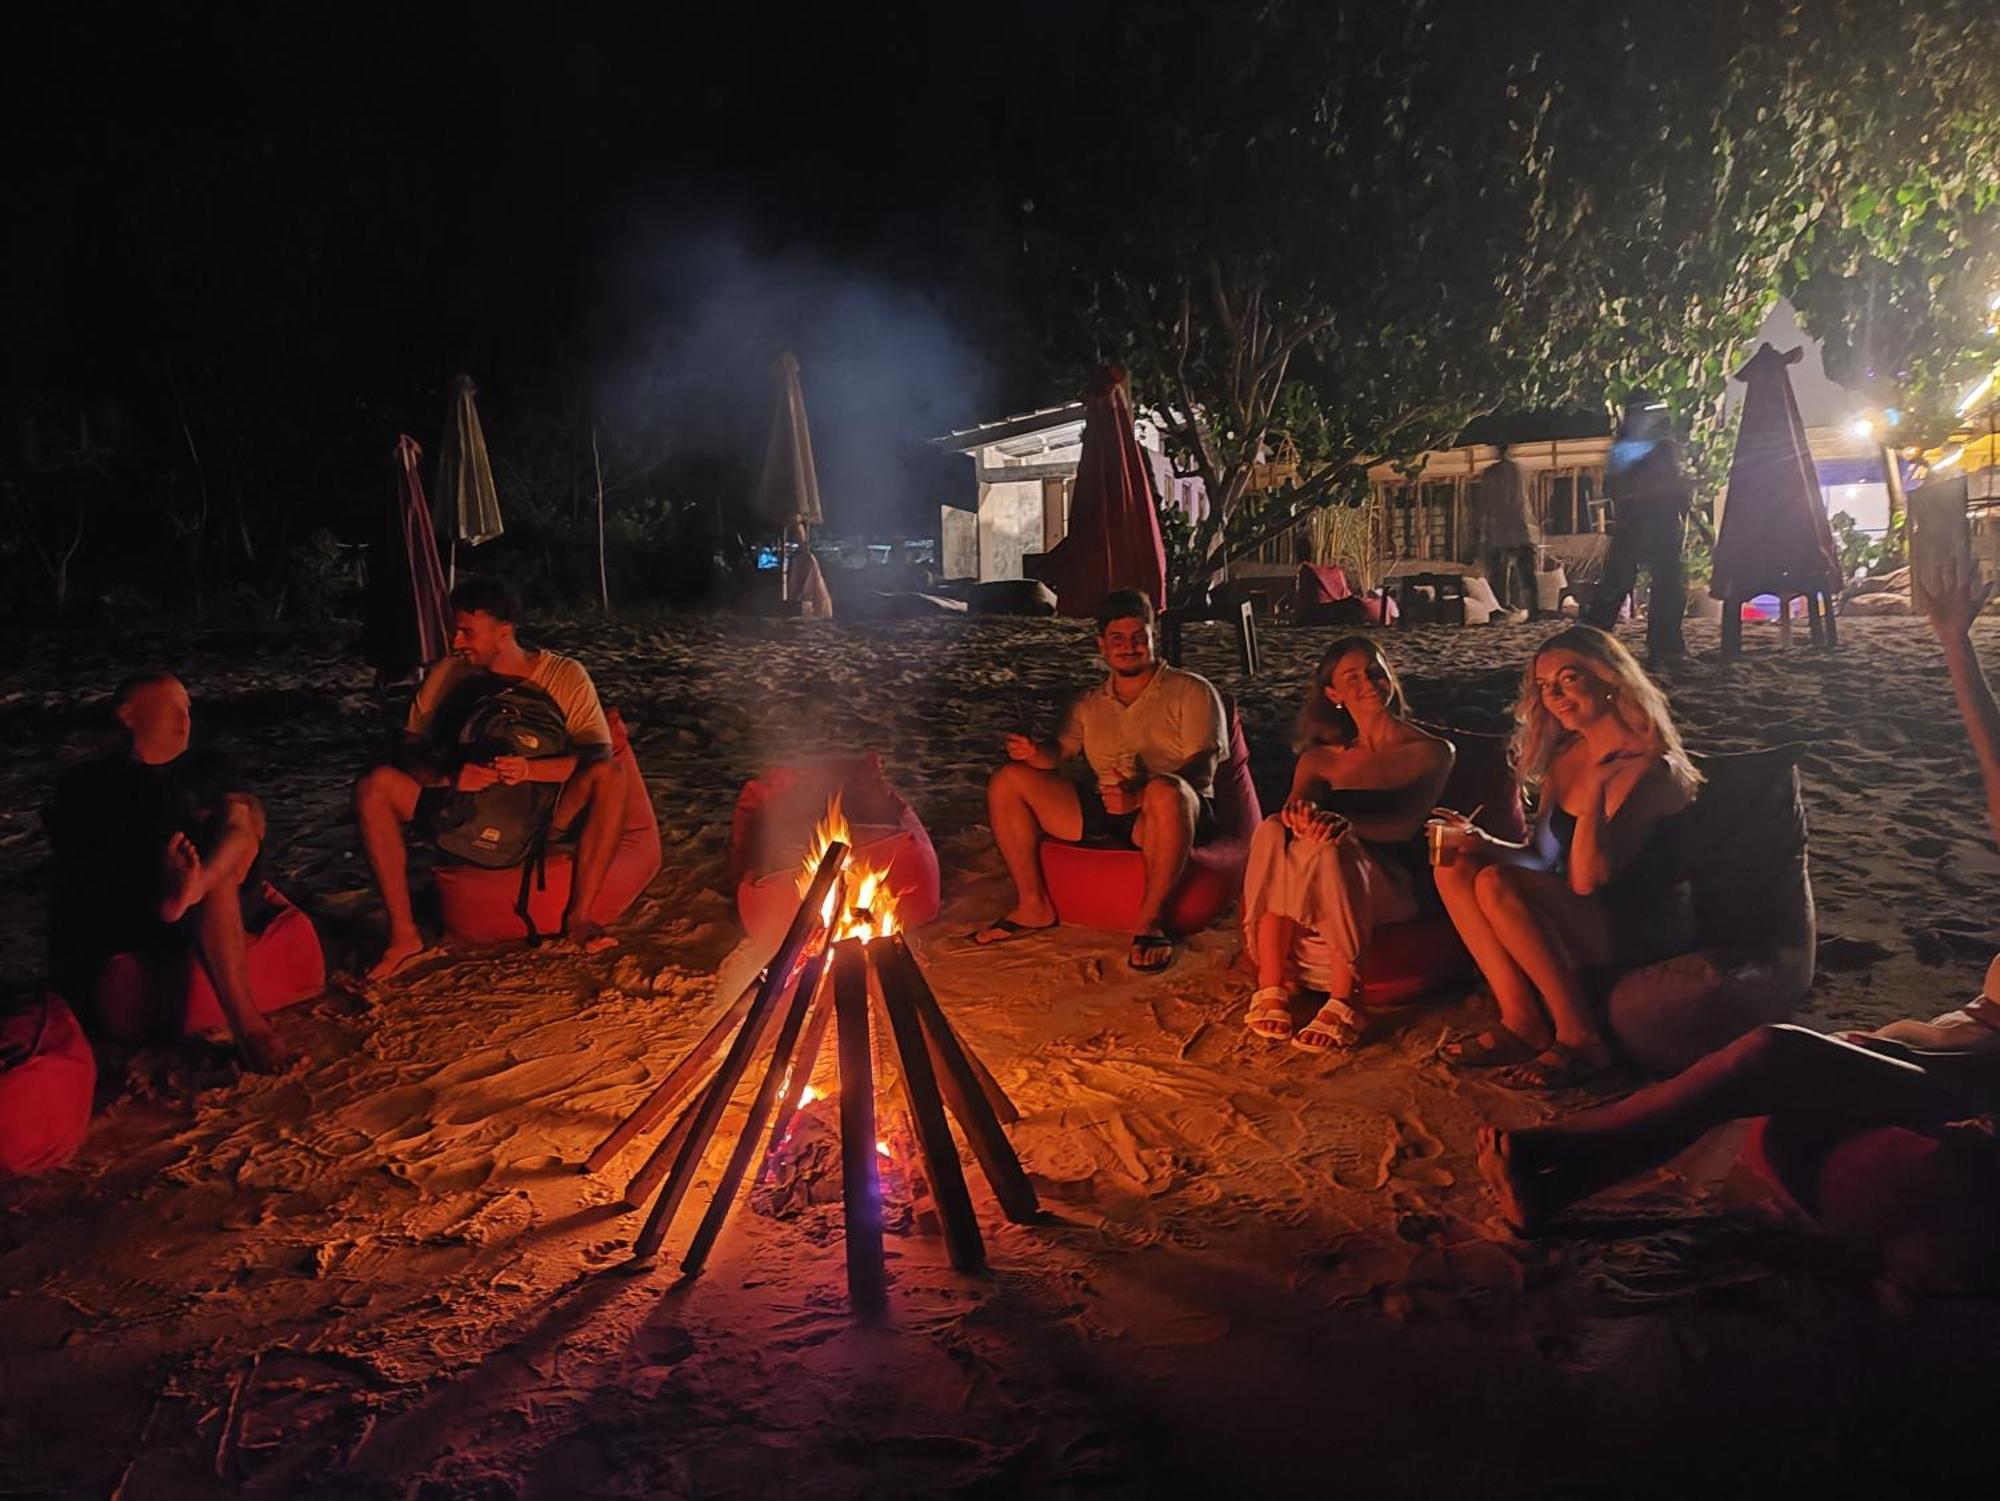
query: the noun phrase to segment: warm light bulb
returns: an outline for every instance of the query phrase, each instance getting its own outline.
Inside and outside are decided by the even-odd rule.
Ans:
[[[1867,439],[1873,435],[1874,427],[1873,422],[1866,418],[1860,418],[1851,423],[1849,429],[1851,435],[1858,439]]]

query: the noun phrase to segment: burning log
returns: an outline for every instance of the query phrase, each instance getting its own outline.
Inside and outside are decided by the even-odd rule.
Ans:
[[[773,1158],[785,1142],[797,1112],[803,1103],[833,1015],[833,1003],[827,990],[823,987],[808,1024],[804,1042],[793,1063],[788,1084],[773,1123],[758,1172],[759,1180],[764,1177]]]
[[[847,855],[848,845],[836,840],[829,844],[715,1078],[700,1100],[694,1120],[658,1198],[634,1245],[634,1259],[642,1262],[652,1260],[693,1180],[694,1174],[761,1037],[768,1016],[791,978],[794,967],[820,917],[820,911]]]
[[[713,1057],[741,1023],[759,989],[768,979],[768,969],[747,985],[738,999],[717,1018],[714,1024],[639,1106],[592,1151],[583,1165],[583,1172],[601,1171],[624,1147],[664,1116],[686,1094],[697,1086]]]
[[[751,1105],[749,1115],[707,1209],[682,1257],[682,1271],[688,1276],[698,1275],[735,1201],[780,1090],[786,1086],[795,1048],[819,991],[828,953],[823,948],[809,959],[794,990],[763,1079]]]
[[[1040,1215],[1039,1201],[1001,1125],[990,1095],[980,1087],[985,1072],[953,1031],[906,942],[899,935],[891,937],[876,961],[877,973],[886,999],[891,990],[899,991],[912,1006],[922,1028],[942,1093],[1008,1219],[1016,1223],[1029,1223]]]
[[[875,1316],[886,1308],[886,1274],[883,1255],[883,1218],[876,1148],[875,1091],[870,1037],[866,948],[857,940],[844,940],[836,946],[833,959],[833,986],[839,1066],[845,1248],[851,1307],[859,1314]]]
[[[897,1051],[905,1095],[910,1108],[929,1186],[937,1207],[952,1265],[963,1272],[985,1268],[984,1246],[950,1130],[915,1003],[887,961],[888,948],[871,943],[868,950]],[[843,1081],[843,1104],[847,1090]]]

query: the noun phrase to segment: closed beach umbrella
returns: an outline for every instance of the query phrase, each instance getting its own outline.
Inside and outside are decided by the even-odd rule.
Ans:
[[[400,435],[393,454],[393,480],[383,534],[370,560],[369,655],[382,682],[393,682],[446,655],[449,648],[448,593],[419,471],[420,447],[409,435]]]
[[[468,375],[455,378],[438,468],[437,525],[451,546],[453,574],[458,544],[475,547],[502,534],[504,529],[486,445],[475,403],[476,387]]]
[[[809,546],[809,527],[823,523],[818,484],[797,357],[787,351],[773,365],[773,412],[755,506],[757,513],[775,525],[780,535],[781,587],[783,599],[798,601],[805,613],[824,616],[831,613],[830,597]],[[796,535],[799,545],[797,565],[785,565],[784,548]]]
[[[1839,589],[1841,570],[1789,373],[1804,351],[1780,352],[1766,342],[1736,375],[1747,389],[1719,533],[1713,549],[1711,595],[1718,599],[1746,599],[1762,593],[1795,595]]]
[[[1105,593],[1129,587],[1146,595],[1157,608],[1164,607],[1166,584],[1165,548],[1148,477],[1148,465],[1135,433],[1134,414],[1123,370],[1107,366],[1087,395],[1084,433],[1066,535],[1044,560],[1043,577],[1056,591],[1059,614],[1076,617],[1093,616]]]

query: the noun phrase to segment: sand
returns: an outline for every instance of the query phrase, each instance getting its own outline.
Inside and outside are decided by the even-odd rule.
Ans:
[[[1974,1413],[1996,1317],[1986,1305],[1923,1303],[1895,1309],[1791,1225],[1718,1141],[1601,1205],[1597,1234],[1518,1244],[1501,1229],[1472,1162],[1476,1127],[1531,1123],[1554,1107],[1447,1072],[1433,1048],[1474,1014],[1457,995],[1397,1017],[1352,1057],[1319,1060],[1245,1036],[1233,929],[1201,933],[1163,977],[1131,976],[1115,939],[1069,930],[978,953],[953,936],[1006,907],[1008,888],[983,827],[982,781],[1003,733],[1052,716],[1092,668],[1081,626],[955,618],[864,626],[736,621],[552,628],[626,714],[662,823],[667,868],[629,916],[620,952],[590,957],[512,949],[454,954],[390,988],[344,982],[280,1019],[314,1061],[284,1079],[239,1077],[220,1050],[149,1052],[112,1080],[92,1137],[74,1165],[0,1195],[0,1493],[140,1497],[231,1492],[343,1496],[1254,1494],[1287,1483],[1419,1495],[1475,1482],[1485,1494],[1725,1492],[1819,1478],[1912,1480],[1947,1473],[1957,1447],[1905,1441],[1910,1415]],[[940,1000],[1025,1113],[1012,1135],[1049,1214],[1038,1226],[1007,1225],[974,1175],[992,1272],[955,1275],[935,1234],[892,1234],[890,1326],[851,1327],[833,1212],[782,1222],[740,1208],[700,1280],[623,1269],[636,1218],[615,1201],[639,1150],[593,1178],[573,1167],[706,1026],[738,934],[723,880],[734,789],[787,751],[876,748],[937,841],[946,910],[915,938]],[[1823,655],[1752,628],[1745,661],[1695,660],[1669,686],[1695,750],[1802,742],[1823,940],[1809,1020],[1846,1025],[1935,1012],[1973,992],[1996,940],[1982,895],[2000,872],[1935,645],[1919,621],[1846,621],[1840,651]],[[254,749],[271,817],[268,872],[316,915],[340,970],[366,958],[379,920],[345,813],[349,780],[396,718],[357,662],[318,643],[212,638],[142,646],[187,676],[200,725]],[[44,844],[35,815],[56,765],[88,749],[129,645],[50,639],[0,677],[0,721],[18,749],[0,772],[0,973],[18,989],[36,982]],[[1537,628],[1401,631],[1387,639],[1422,714],[1497,729]],[[1263,675],[1244,682],[1222,626],[1189,629],[1189,662],[1239,698],[1267,801],[1288,777],[1285,730],[1323,633],[1266,628]]]

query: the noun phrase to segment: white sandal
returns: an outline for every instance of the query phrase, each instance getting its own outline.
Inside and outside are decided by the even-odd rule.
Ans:
[[[1275,1041],[1291,1039],[1293,1029],[1289,992],[1281,985],[1259,988],[1252,994],[1244,1020],[1246,1027],[1258,1036]]]
[[[1347,1002],[1330,996],[1311,1021],[1291,1039],[1294,1047],[1303,1051],[1318,1053],[1349,1049],[1357,1044],[1364,1029],[1363,1023]]]

